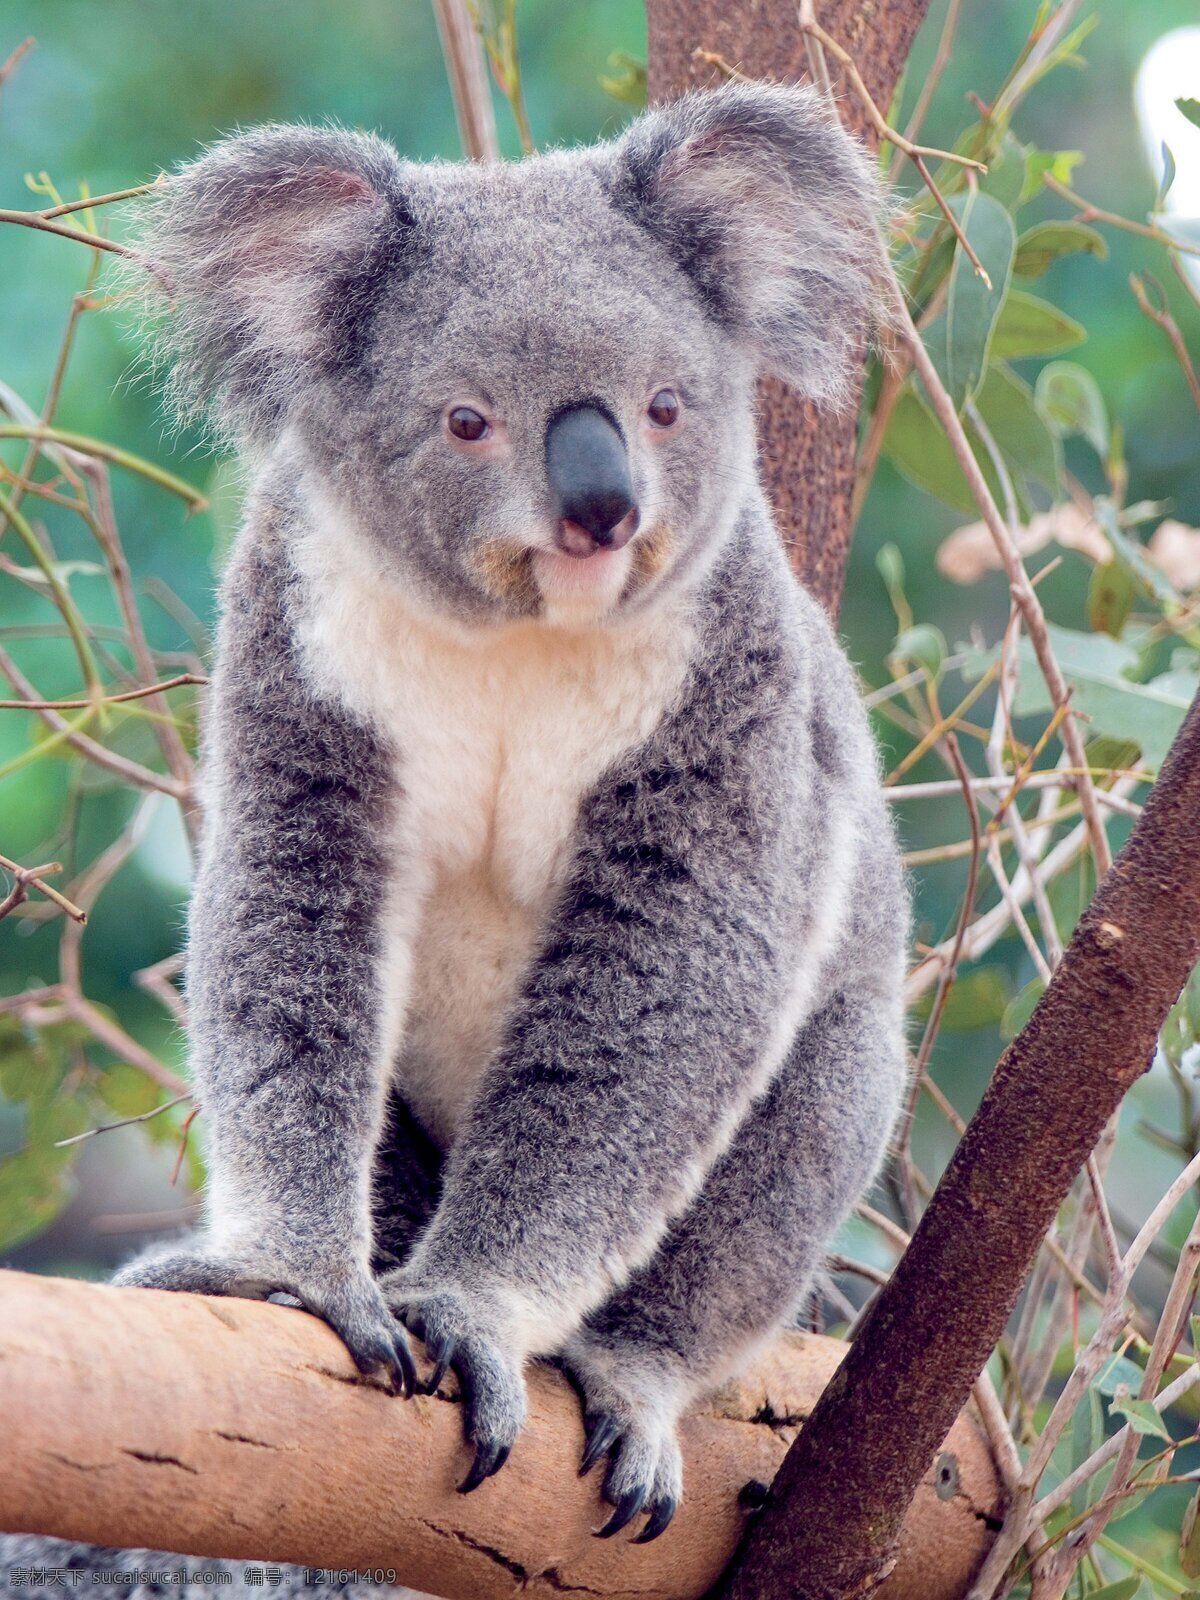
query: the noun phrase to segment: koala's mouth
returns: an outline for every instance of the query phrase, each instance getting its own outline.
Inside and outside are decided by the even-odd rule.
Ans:
[[[654,584],[672,563],[676,543],[670,529],[662,523],[641,527],[618,545],[595,548],[585,558],[571,555],[558,544],[523,542],[508,538],[489,539],[475,553],[472,564],[483,587],[515,616],[542,616],[549,621],[599,621]]]

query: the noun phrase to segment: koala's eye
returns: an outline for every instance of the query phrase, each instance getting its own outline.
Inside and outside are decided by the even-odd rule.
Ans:
[[[656,393],[651,400],[647,409],[647,414],[651,422],[657,427],[668,428],[676,422],[680,413],[680,403],[674,391],[669,388],[664,388]]]
[[[476,410],[467,406],[457,406],[450,411],[447,417],[447,425],[451,434],[458,439],[468,442],[476,442],[486,437],[491,430],[487,420]]]

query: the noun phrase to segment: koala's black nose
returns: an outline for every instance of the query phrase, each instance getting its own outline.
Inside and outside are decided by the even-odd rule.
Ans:
[[[569,555],[584,557],[600,548],[619,549],[633,536],[637,521],[628,456],[622,436],[612,419],[598,406],[585,404],[566,408],[551,419],[546,436],[546,454],[549,483],[558,503],[557,545]]]

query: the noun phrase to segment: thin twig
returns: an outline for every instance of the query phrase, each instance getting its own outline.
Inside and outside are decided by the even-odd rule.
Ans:
[[[1152,275],[1147,272],[1143,277],[1130,273],[1129,284],[1141,311],[1166,334],[1185,378],[1194,403],[1200,412],[1200,382],[1178,325],[1169,310],[1162,287]],[[1157,304],[1152,300],[1146,288],[1147,284],[1151,285],[1157,297]]]
[[[1015,602],[1021,611],[1024,625],[1055,707],[1068,703],[1068,689],[1050,641],[1045,615],[1015,542],[996,505],[966,435],[953,401],[945,389],[913,321],[902,290],[886,252],[880,247],[898,329],[930,397],[936,413],[1001,556]],[[1104,876],[1111,864],[1111,853],[1091,776],[1079,776],[1075,780],[1099,876]],[[1075,717],[1066,717],[1061,737],[1073,764],[1081,770],[1088,766],[1084,746]]]
[[[183,1092],[144,1113],[127,1117],[114,1122],[95,1126],[77,1135],[54,1142],[54,1148],[63,1148],[75,1145],[101,1134],[151,1120],[177,1105],[192,1098],[190,1092]]]
[[[497,162],[500,154],[494,110],[480,36],[464,0],[433,0],[433,6],[454,104],[463,151],[468,159],[479,162]]]
[[[1042,184],[1079,209],[1077,220],[1085,222],[1097,221],[1153,240],[1174,251],[1200,256],[1200,245],[1192,245],[1173,236],[1154,224],[1141,224],[1093,205],[1048,172],[1043,172]]]
[[[138,700],[184,686],[205,686],[210,682],[206,676],[185,672],[162,682],[142,686],[132,690],[99,696],[95,698],[29,701],[21,699],[0,700],[0,709],[18,709],[30,711],[87,709],[97,705],[119,704]]]
[[[63,871],[61,863],[50,862],[26,869],[0,853],[0,867],[13,878],[13,887],[0,903],[0,920],[25,901],[31,886],[61,909],[66,915],[82,925],[87,921],[87,913],[43,879],[47,876]]]
[[[35,46],[35,40],[33,36],[28,36],[14,49],[0,67],[0,88],[9,79],[25,56]]]
[[[60,735],[66,743],[97,765],[139,788],[164,793],[182,804],[187,797],[187,791],[173,778],[160,774],[110,750],[69,724],[56,710],[36,709],[32,703],[39,699],[33,686],[20,670],[7,651],[0,647],[0,669],[19,693],[27,697],[36,714]]]
[[[931,105],[943,72],[950,59],[954,36],[960,15],[962,0],[950,0],[935,59],[922,87],[918,100],[905,131],[905,139],[915,141]],[[889,182],[895,184],[904,152],[897,147],[888,174]]]

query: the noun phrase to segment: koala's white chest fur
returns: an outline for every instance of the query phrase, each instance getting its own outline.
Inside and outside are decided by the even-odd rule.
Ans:
[[[578,807],[583,797],[612,761],[647,738],[679,690],[691,653],[692,633],[683,609],[615,626],[568,632],[533,623],[465,635],[424,616],[377,578],[323,561],[308,620],[307,659],[350,709],[369,718],[397,751],[397,782],[402,795],[389,904],[385,1034],[407,1098],[434,1136],[448,1143],[472,1099],[568,868]]]

